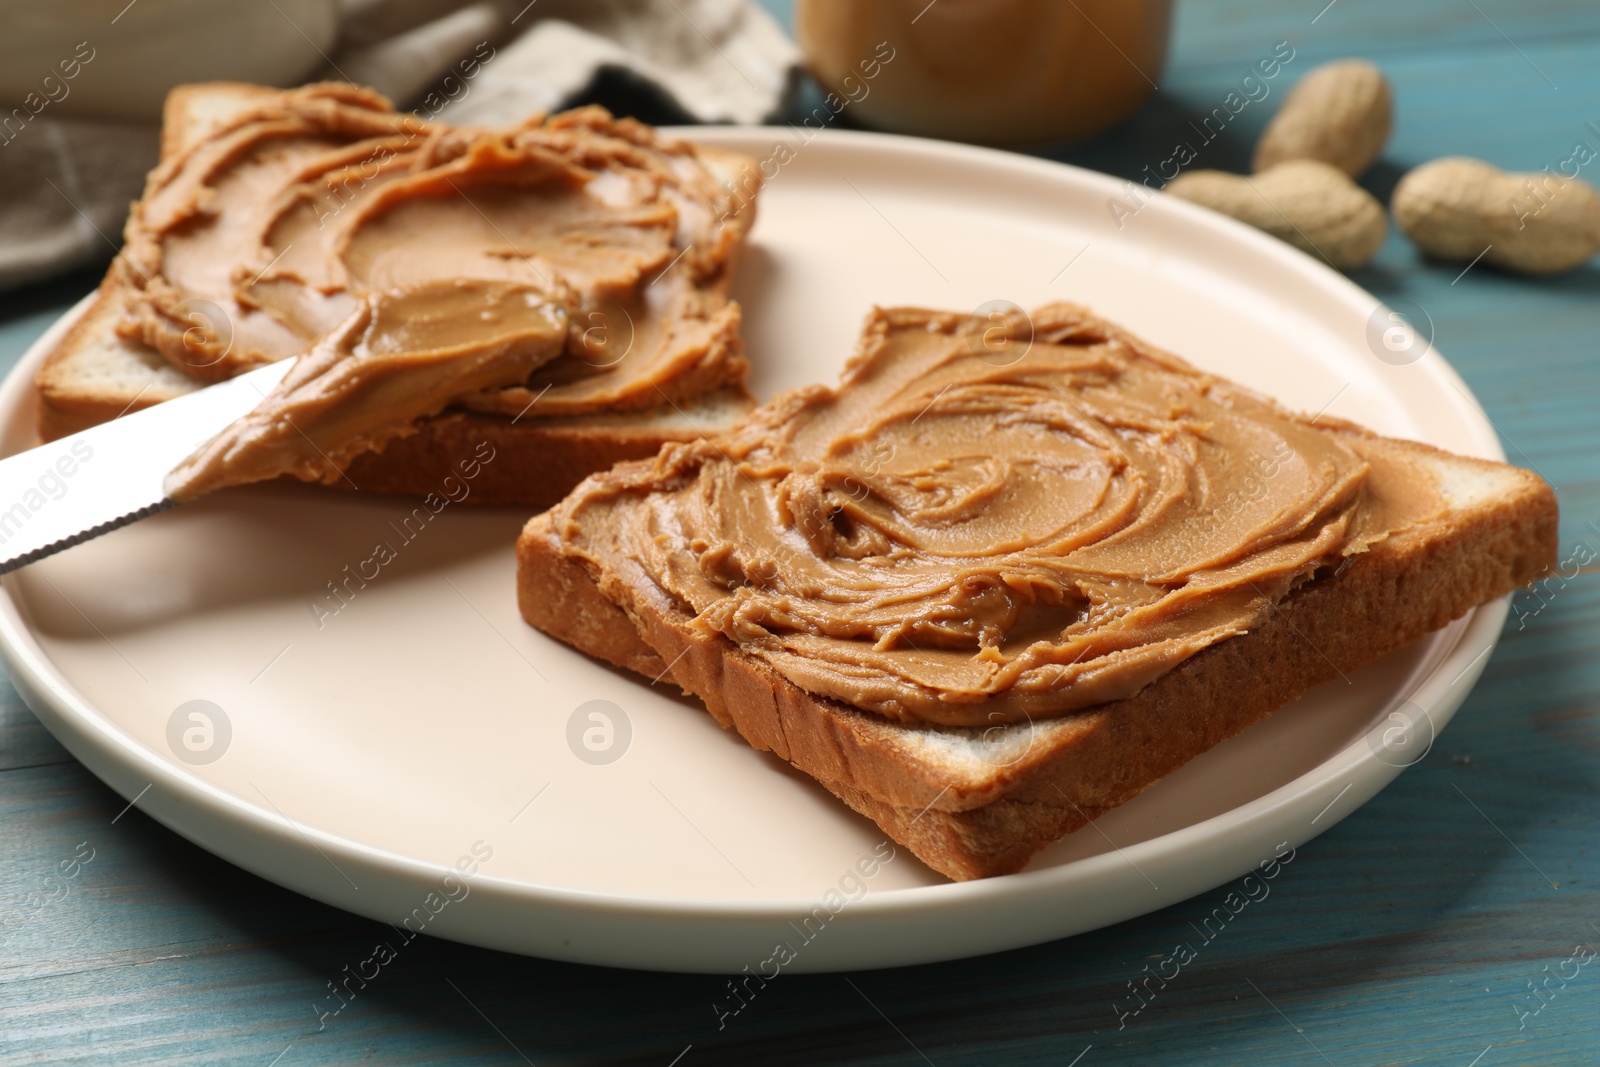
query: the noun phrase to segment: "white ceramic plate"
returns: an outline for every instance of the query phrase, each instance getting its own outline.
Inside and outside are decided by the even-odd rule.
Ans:
[[[26,701],[77,758],[142,810],[207,849],[278,884],[371,918],[493,948],[590,963],[690,971],[772,970],[774,955],[791,971],[876,967],[960,957],[1059,938],[1154,910],[1238,877],[1284,844],[1299,845],[1364,803],[1423,750],[1466,696],[1502,626],[1504,601],[1290,706],[1040,856],[1024,874],[951,885],[902,850],[866,879],[852,871],[883,835],[808,779],[723,731],[693,702],[587,659],[524,625],[515,609],[513,544],[523,513],[453,504],[409,536],[400,532],[413,501],[280,487],[223,493],[80,546],[9,577],[0,601],[0,645]],[[877,135],[827,132],[804,144],[789,130],[694,129],[694,138],[763,156],[770,176],[738,285],[757,392],[835,378],[870,301],[968,309],[998,298],[1029,307],[1054,299],[1076,299],[1193,360],[1310,411],[1321,410],[1464,452],[1501,459],[1493,431],[1444,360],[1429,350],[1403,366],[1377,358],[1368,339],[1376,299],[1276,240],[1180,202],[1158,198],[1118,225],[1107,205],[1123,185],[1104,176],[1001,152]],[[32,372],[65,323],[41,340],[0,390],[0,442],[12,451],[31,443]],[[612,763],[581,760],[583,729],[605,727],[581,705],[609,701]],[[329,595],[382,541],[397,553],[342,604]],[[211,701],[212,735],[184,709],[193,700]],[[472,877],[445,876],[464,857]]]

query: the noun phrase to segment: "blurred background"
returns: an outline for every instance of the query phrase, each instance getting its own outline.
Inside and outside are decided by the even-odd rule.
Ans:
[[[1590,76],[1577,46],[1593,17],[1575,0],[1518,6],[1503,0],[1382,4],[1367,0],[1325,0],[1276,5],[1247,0],[726,0],[8,0],[0,15],[0,293],[48,280],[76,268],[103,269],[118,241],[126,209],[158,155],[161,100],[176,83],[229,79],[289,87],[310,80],[345,80],[372,87],[404,109],[447,122],[504,125],[544,111],[590,102],[654,123],[772,123],[795,130],[867,128],[1005,146],[1097,169],[1157,190],[1180,168],[1249,174],[1254,144],[1296,83],[1327,60],[1363,57],[1397,87],[1393,135],[1375,164],[1346,169],[1383,206],[1407,168],[1443,155],[1481,156],[1510,170],[1554,169],[1586,133],[1579,95]],[[1443,46],[1474,53],[1467,82],[1433,53]],[[1528,107],[1561,122],[1548,134]]]

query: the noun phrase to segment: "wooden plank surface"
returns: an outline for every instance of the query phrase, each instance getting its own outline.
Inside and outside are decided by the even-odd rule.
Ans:
[[[1600,965],[1567,964],[1577,945],[1600,947],[1600,772],[1600,583],[1592,568],[1556,592],[1539,612],[1526,593],[1479,686],[1429,756],[1368,805],[1301,850],[1265,900],[1247,910],[1135,1016],[1126,985],[1169,951],[1223,898],[1220,890],[1102,932],[977,960],[844,976],[786,976],[720,1032],[711,1008],[720,981],[554,964],[422,939],[322,1027],[312,1006],[346,965],[365,958],[386,929],[279,889],[217,860],[129,809],[52,741],[5,684],[0,697],[0,1062],[500,1064],[1018,1064],[1568,1064],[1600,1060]],[[1442,154],[1468,154],[1526,170],[1558,162],[1600,117],[1600,9],[1589,0],[1293,0],[1183,0],[1168,77],[1153,102],[1116,134],[1059,158],[1130,177],[1168,151],[1193,115],[1210,110],[1243,68],[1282,39],[1294,44],[1293,78],[1322,60],[1355,53],[1379,59],[1396,85],[1399,125],[1370,187],[1384,196],[1405,168]],[[1425,263],[1395,234],[1375,264],[1355,277],[1382,298],[1413,300],[1429,312],[1440,345],[1482,401],[1514,461],[1538,467],[1556,486],[1563,505],[1563,555],[1582,543],[1600,552],[1600,269],[1539,282]],[[0,299],[0,366],[4,366],[95,278],[83,275]],[[1201,164],[1239,168],[1269,110],[1247,110]]]

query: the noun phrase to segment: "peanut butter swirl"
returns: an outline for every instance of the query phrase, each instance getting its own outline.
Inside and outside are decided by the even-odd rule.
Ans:
[[[588,108],[497,130],[434,124],[395,111],[377,95],[348,86],[316,85],[263,97],[158,166],[129,221],[120,273],[136,293],[120,332],[150,344],[176,366],[208,381],[222,380],[266,362],[301,355],[347,320],[367,292],[398,293],[461,280],[533,290],[565,311],[570,327],[564,358],[549,361],[526,379],[459,398],[462,406],[514,415],[555,416],[651,406],[741,380],[746,369],[737,335],[738,308],[725,298],[729,259],[749,221],[691,146],[659,138],[649,127]]]
[[[1366,449],[1361,431],[1322,427],[1240,387],[1202,372],[1071,305],[1050,305],[1000,331],[986,320],[913,309],[875,311],[839,388],[809,387],[781,394],[723,440],[668,447],[654,462],[623,465],[583,484],[555,516],[568,552],[628,562],[685,611],[707,638],[725,637],[806,691],[897,719],[973,726],[1052,716],[1128,696],[1207,646],[1252,629],[1292,588],[1392,533],[1441,514],[1444,505],[1432,473]]]

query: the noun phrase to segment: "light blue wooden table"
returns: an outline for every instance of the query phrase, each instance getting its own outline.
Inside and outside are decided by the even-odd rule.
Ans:
[[[1169,951],[1221,898],[1222,890],[1095,934],[982,959],[897,971],[785,979],[721,1033],[710,1011],[719,980],[616,971],[528,960],[426,939],[319,1033],[311,1005],[345,963],[362,957],[385,928],[296,896],[220,862],[145,818],[72,761],[0,682],[0,1024],[0,1062],[327,1064],[872,1064],[1435,1064],[1453,1067],[1600,1063],[1600,965],[1573,961],[1600,947],[1600,663],[1600,584],[1591,565],[1538,606],[1526,593],[1483,679],[1431,754],[1366,807],[1302,849],[1265,902],[1253,907],[1122,1030],[1112,1007],[1144,965]],[[1404,169],[1443,154],[1468,154],[1527,171],[1565,159],[1578,139],[1599,147],[1600,5],[1581,0],[1183,0],[1170,68],[1155,99],[1117,134],[1061,158],[1133,178],[1260,56],[1285,39],[1298,50],[1293,76],[1328,58],[1362,54],[1384,65],[1398,93],[1398,124],[1385,161],[1368,182],[1383,197]],[[1556,487],[1563,507],[1562,554],[1600,549],[1600,268],[1540,282],[1426,264],[1395,235],[1358,281],[1386,299],[1415,301],[1433,318],[1439,345],[1483,401],[1514,462],[1537,467]],[[95,279],[87,275],[0,298],[0,365],[6,365]],[[1266,113],[1247,110],[1203,162],[1241,168]],[[57,888],[63,862],[72,873],[64,899]]]

